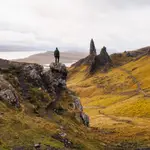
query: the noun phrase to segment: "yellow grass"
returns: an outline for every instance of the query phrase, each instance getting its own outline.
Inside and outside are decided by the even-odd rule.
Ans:
[[[68,87],[70,88],[78,94],[84,107],[84,111],[88,114],[90,118],[90,122],[91,126],[110,131],[115,131],[115,133],[111,136],[112,140],[122,140],[130,138],[133,138],[133,140],[144,140],[150,144],[150,56],[145,56],[138,60],[130,62],[123,66],[116,68],[111,69],[108,73],[103,73],[97,72],[95,75],[87,77],[86,75],[86,71],[76,67],[76,71],[72,75],[73,68],[69,69],[70,73],[68,81]],[[106,139],[111,135],[106,135],[102,138]]]

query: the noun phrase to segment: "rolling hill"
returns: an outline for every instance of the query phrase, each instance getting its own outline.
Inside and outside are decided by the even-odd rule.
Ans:
[[[105,141],[113,142],[117,142],[123,145],[127,145],[126,149],[137,149],[132,147],[134,145],[144,145],[144,147],[150,147],[150,64],[149,47],[134,51],[110,55],[113,62],[113,66],[106,71],[98,70],[92,75],[87,74],[87,72],[89,65],[85,64],[81,64],[77,66],[73,66],[69,69],[69,73],[68,86],[71,90],[75,91],[80,98],[85,112],[89,115],[90,119],[90,123],[91,127],[95,127],[99,130],[104,132],[104,134],[101,138]]]

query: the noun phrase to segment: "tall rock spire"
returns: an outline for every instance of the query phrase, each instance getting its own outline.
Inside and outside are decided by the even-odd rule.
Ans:
[[[99,56],[102,63],[102,64],[111,63],[112,62],[110,56],[108,55],[106,47],[104,46],[101,50]]]
[[[90,46],[90,56],[92,54],[96,55],[96,50],[95,46],[94,41],[95,40],[91,39]]]

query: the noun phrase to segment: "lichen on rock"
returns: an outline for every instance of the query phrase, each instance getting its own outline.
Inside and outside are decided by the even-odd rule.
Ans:
[[[0,75],[0,99],[4,100],[3,101],[16,107],[20,107],[19,98],[17,94],[17,91],[12,86],[9,82],[4,79],[3,75]]]
[[[80,117],[77,120],[86,125],[84,122],[83,112],[83,108],[82,106],[79,98],[70,92],[66,85],[67,75],[68,74],[67,69],[65,65],[61,63],[51,63],[50,66],[48,70],[44,70],[44,69],[41,65],[35,64],[24,63],[10,62],[8,60],[7,65],[7,71],[3,72],[3,70],[1,71],[2,75],[0,75],[0,99],[1,99],[8,104],[18,107],[20,106],[22,101],[27,101],[33,105],[33,112],[42,116],[50,111],[51,112],[57,113],[62,116],[64,112],[75,114],[76,115]],[[71,103],[73,107],[72,112],[69,109]],[[4,75],[7,77],[5,80]],[[21,100],[19,98],[20,96]],[[19,92],[19,97],[18,95]]]

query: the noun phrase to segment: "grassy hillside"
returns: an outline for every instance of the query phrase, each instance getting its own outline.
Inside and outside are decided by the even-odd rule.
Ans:
[[[17,148],[22,148],[26,150],[32,150],[35,144],[41,143],[42,147],[40,148],[43,150],[47,148],[52,147],[57,150],[70,150],[68,149],[80,150],[84,149],[89,150],[96,150],[103,149],[105,145],[101,141],[99,137],[95,135],[96,131],[92,131],[84,126],[79,124],[79,123],[72,118],[69,114],[59,115],[56,114],[51,111],[49,114],[49,116],[45,115],[44,116],[40,116],[33,111],[32,104],[28,102],[22,102],[21,106],[23,110],[19,110],[9,107],[11,106],[8,106],[2,102],[0,102],[0,131],[4,131],[0,133],[0,150],[11,150],[9,149],[17,150]],[[64,92],[64,101],[63,99],[61,103],[65,108],[67,96]],[[65,137],[63,137],[63,134],[65,134]],[[66,142],[64,140],[65,138]]]
[[[95,134],[98,131],[92,131],[91,129],[84,125],[85,120],[81,115],[87,116],[81,111],[82,107],[79,99],[75,96],[73,92],[66,88],[65,84],[65,80],[60,84],[61,79],[65,79],[66,74],[67,70],[63,64],[58,64],[52,68],[52,64],[50,70],[46,71],[39,65],[35,64],[31,64],[11,62],[5,60],[1,60],[0,74],[0,142],[0,150],[31,150],[35,149],[34,145],[40,143],[40,150],[52,149],[53,150],[94,150],[104,149],[105,144],[101,140],[99,136]],[[53,93],[57,91],[60,93]],[[59,70],[56,68],[59,67]],[[58,82],[59,84],[55,83]]]
[[[77,93],[81,99],[82,103],[84,107],[84,111],[90,116],[91,124],[92,127],[97,127],[105,132],[103,138],[109,141],[125,141],[123,142],[129,141],[133,144],[134,143],[143,143],[146,145],[150,145],[150,65],[149,67],[150,61],[150,56],[145,56],[137,60],[132,61],[124,65],[119,67],[113,68],[106,73],[102,73],[98,72],[91,76],[86,76],[86,70],[87,66],[81,66],[77,68],[70,68],[70,73],[68,81],[68,87]]]

